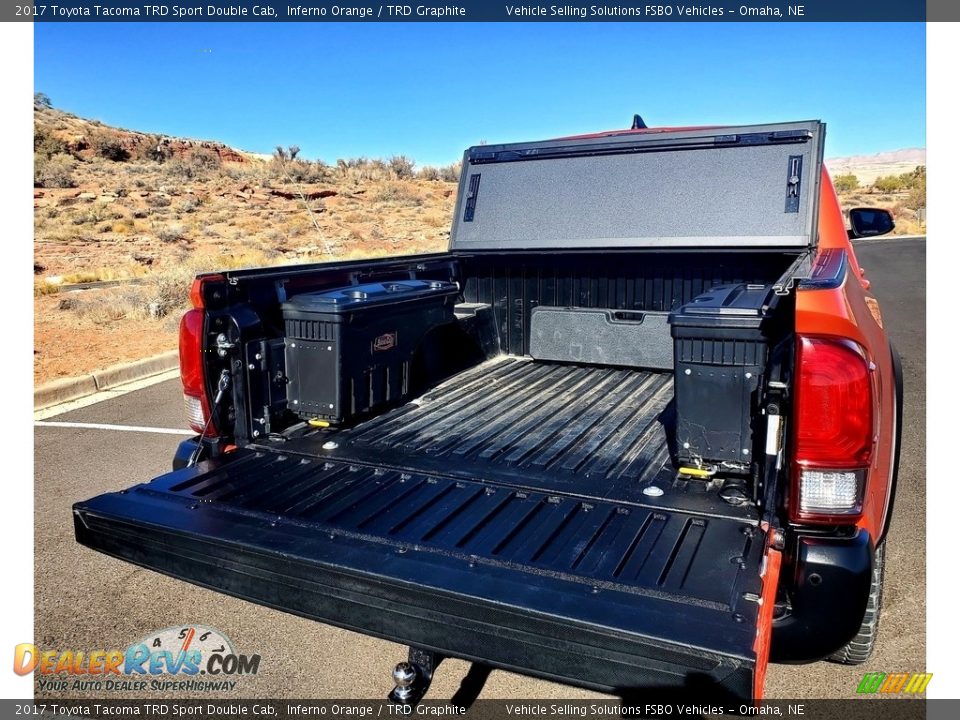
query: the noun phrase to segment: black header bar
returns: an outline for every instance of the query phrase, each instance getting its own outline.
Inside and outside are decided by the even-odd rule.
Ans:
[[[71,22],[465,22],[473,21],[494,22],[719,22],[740,21],[763,22],[864,22],[960,20],[960,3],[950,0],[715,0],[672,3],[661,0],[616,0],[556,3],[530,2],[519,0],[422,0],[408,4],[387,4],[363,0],[261,0],[257,2],[213,0],[144,3],[136,0],[53,0],[46,2],[4,4],[0,11],[0,21]]]

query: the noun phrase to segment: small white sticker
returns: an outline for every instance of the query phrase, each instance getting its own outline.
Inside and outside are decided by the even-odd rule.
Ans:
[[[780,446],[780,432],[782,421],[782,415],[767,415],[768,420],[768,424],[766,440],[766,455],[775,456],[779,454]]]

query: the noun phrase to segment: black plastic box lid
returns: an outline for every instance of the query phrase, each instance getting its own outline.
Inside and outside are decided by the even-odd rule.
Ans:
[[[773,299],[773,287],[768,285],[734,284],[714,287],[698,296],[670,315],[669,322],[673,326],[720,327],[757,327],[769,317]]]
[[[283,306],[284,311],[342,313],[436,297],[453,295],[459,292],[459,286],[455,282],[427,280],[397,280],[380,283],[371,283],[344,287],[320,292],[300,294],[292,297]]]

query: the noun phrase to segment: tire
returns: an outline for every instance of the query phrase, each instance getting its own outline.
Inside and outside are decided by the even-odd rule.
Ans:
[[[872,574],[871,586],[864,618],[857,635],[839,650],[827,659],[833,662],[848,665],[859,665],[865,663],[870,657],[874,649],[880,618],[882,602],[885,561],[885,543],[881,543],[876,549]]]

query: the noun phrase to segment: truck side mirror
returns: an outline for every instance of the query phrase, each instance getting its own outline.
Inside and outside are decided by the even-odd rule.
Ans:
[[[849,238],[855,238],[872,237],[886,234],[894,230],[895,224],[892,214],[888,210],[875,208],[854,208],[849,211],[850,223]]]

